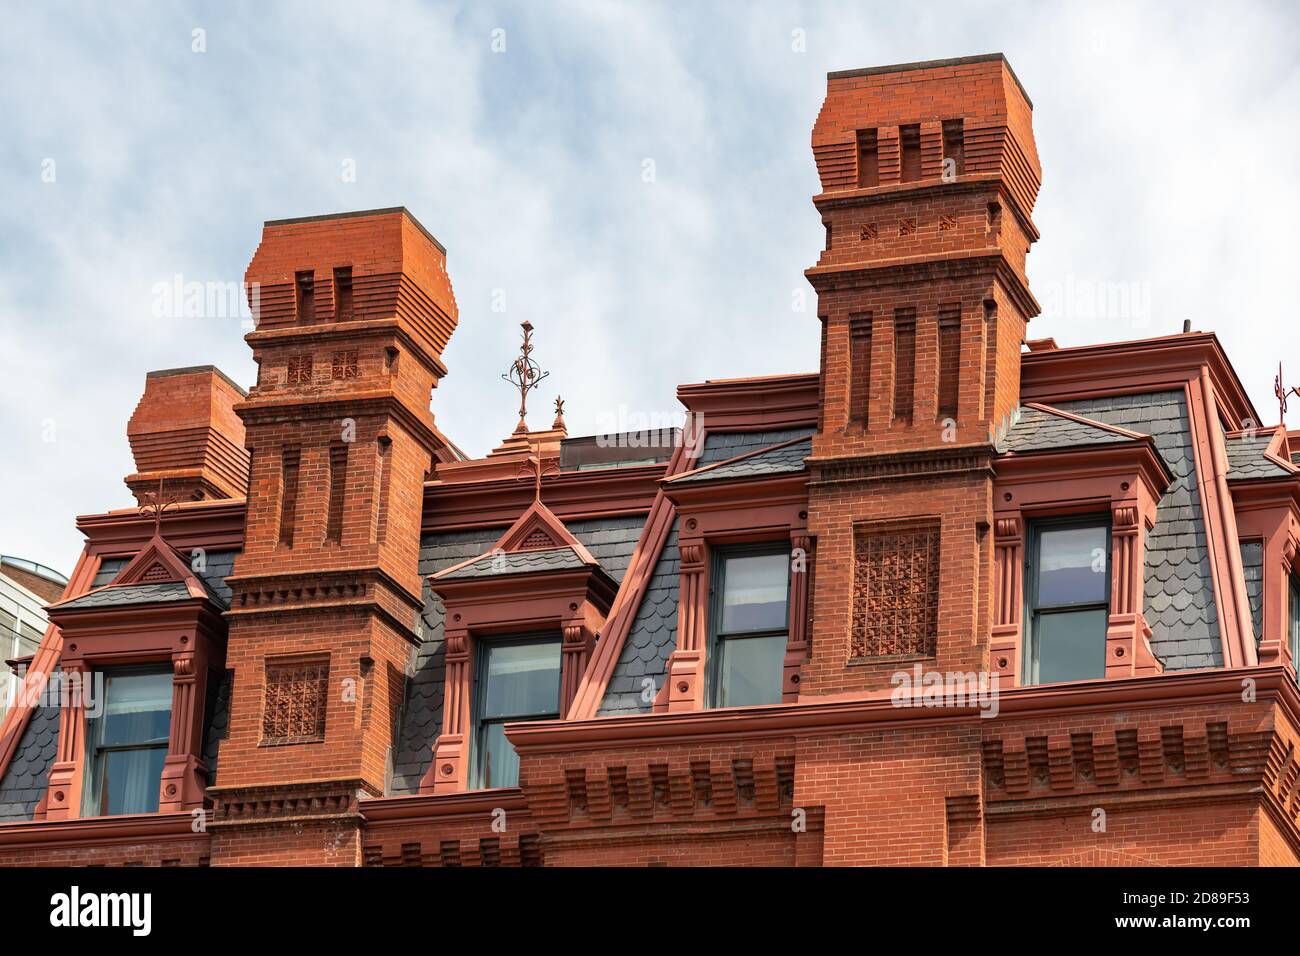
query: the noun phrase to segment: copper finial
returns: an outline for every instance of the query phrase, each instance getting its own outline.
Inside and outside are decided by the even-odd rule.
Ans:
[[[164,495],[164,480],[160,477],[157,492],[151,491],[142,494],[143,502],[138,512],[141,516],[153,516],[155,525],[154,530],[154,536],[160,536],[162,515],[170,507],[179,507],[179,499],[171,495]]]
[[[521,401],[518,424],[515,430],[517,434],[527,432],[526,417],[526,405],[528,393],[549,375],[531,357],[533,347],[531,343],[531,334],[533,327],[530,322],[524,321],[521,325],[523,336],[520,355],[516,358],[508,372],[501,377],[519,390]]]
[[[563,416],[564,406],[564,402],[562,398],[557,396],[555,400],[555,417],[552,428],[556,430],[563,430],[565,427]]]

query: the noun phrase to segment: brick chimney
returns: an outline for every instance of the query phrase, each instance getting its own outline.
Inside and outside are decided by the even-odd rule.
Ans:
[[[227,660],[234,671],[231,726],[254,729],[224,745],[215,823],[219,835],[257,825],[247,807],[300,799],[325,810],[313,815],[345,855],[359,852],[355,815],[349,808],[357,793],[383,794],[389,748],[422,600],[418,556],[424,481],[434,461],[454,457],[430,413],[430,393],[445,372],[440,356],[458,320],[443,248],[404,208],[269,222],[245,277],[258,325],[246,338],[259,365],[258,383],[236,410],[245,423],[252,460],[244,548],[235,565]],[[283,781],[306,781],[285,791]]]
[[[987,664],[993,433],[1018,407],[1021,348],[1028,320],[1039,312],[1024,275],[1026,254],[1038,234],[1030,218],[1040,179],[1029,100],[1004,56],[993,55],[830,73],[827,95],[811,136],[822,192],[813,198],[826,229],[825,250],[806,275],[816,290],[822,331],[823,418],[814,443],[809,529],[818,536],[814,659],[804,677],[803,694],[885,688],[892,673],[915,662],[947,671],[983,669]]]
[[[161,479],[165,492],[184,501],[244,497],[248,479],[248,453],[244,447],[245,429],[233,407],[247,396],[245,391],[219,370],[210,365],[148,372],[144,393],[128,423],[127,432],[137,471],[124,479],[141,504],[145,493],[156,490]]]

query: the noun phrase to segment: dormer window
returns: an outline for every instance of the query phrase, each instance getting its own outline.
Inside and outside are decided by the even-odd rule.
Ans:
[[[471,773],[474,788],[512,787],[518,785],[519,761],[516,752],[505,736],[504,729],[509,722],[558,719],[560,715],[561,643],[559,636],[535,635],[516,639],[484,640],[481,647],[479,675],[476,684],[476,731]]]
[[[711,665],[705,694],[710,707],[727,707],[779,703],[782,698],[782,674],[788,639],[788,606],[791,558],[788,545],[775,547],[720,550],[715,561],[711,645],[707,658]]]
[[[85,816],[153,813],[159,809],[160,786],[170,733],[173,693],[171,667],[146,670],[108,670],[100,672],[103,690],[100,713],[89,720]]]
[[[1026,683],[1041,684],[1101,678],[1105,676],[1107,627],[1110,601],[1110,524],[1104,517],[1081,522],[1045,522],[1034,525],[1031,532],[1030,553],[1026,591],[1028,599],[1028,646]]]

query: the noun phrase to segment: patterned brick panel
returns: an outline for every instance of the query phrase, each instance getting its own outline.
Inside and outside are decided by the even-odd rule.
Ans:
[[[324,739],[329,666],[327,660],[280,662],[268,662],[266,666],[266,688],[262,729],[263,743],[296,743]]]
[[[939,575],[939,526],[937,521],[899,525],[859,526],[855,531],[854,568],[854,607],[851,657],[866,658],[902,655],[934,656],[936,652]]]

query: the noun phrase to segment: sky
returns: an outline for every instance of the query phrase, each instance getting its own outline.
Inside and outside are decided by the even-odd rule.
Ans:
[[[1280,359],[1300,385],[1299,259],[1300,189],[1300,4],[1094,3],[645,2],[152,4],[129,2],[13,4],[0,37],[0,373],[0,550],[70,572],[83,543],[73,519],[134,503],[122,479],[134,469],[124,430],[150,370],[213,363],[246,386],[255,372],[239,315],[184,316],[159,304],[175,282],[240,283],[266,220],[404,205],[444,244],[461,316],[432,405],[439,427],[472,456],[486,453],[514,429],[518,399],[500,378],[517,350],[520,321],[534,323],[535,358],[551,373],[534,398],[533,427],[549,425],[551,399],[562,393],[571,436],[679,420],[678,383],[817,369],[816,308],[802,271],[816,261],[823,239],[809,133],[825,92],[827,71],[1003,51],[1031,96],[1044,181],[1033,216],[1042,236],[1029,257],[1030,284],[1044,309],[1029,331],[1065,346],[1174,333],[1184,322],[1219,335],[1265,423],[1279,419],[1272,383]],[[1288,418],[1300,428],[1300,398]]]

